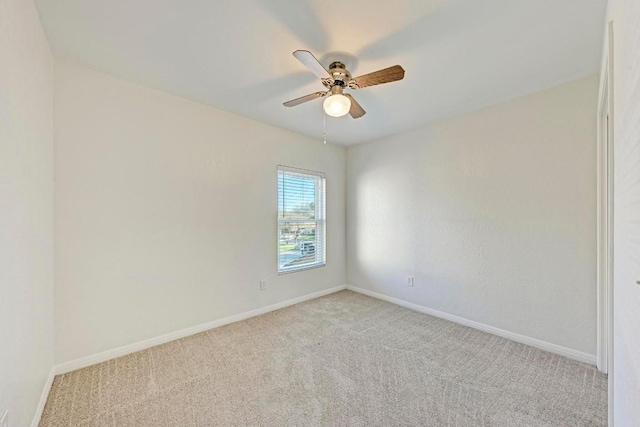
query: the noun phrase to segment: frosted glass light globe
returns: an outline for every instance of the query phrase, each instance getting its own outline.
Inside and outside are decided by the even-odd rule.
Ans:
[[[326,98],[323,104],[324,111],[329,115],[333,117],[340,117],[346,115],[349,111],[351,106],[351,102],[349,98],[341,94],[333,94]]]

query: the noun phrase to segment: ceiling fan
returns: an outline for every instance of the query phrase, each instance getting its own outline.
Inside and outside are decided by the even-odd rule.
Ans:
[[[321,79],[322,84],[329,90],[316,92],[308,95],[285,102],[283,106],[292,107],[314,99],[326,97],[323,106],[325,113],[334,117],[341,117],[348,113],[355,119],[361,117],[367,113],[352,96],[342,92],[347,88],[352,90],[402,80],[406,71],[399,65],[397,65],[353,78],[342,62],[335,62],[331,63],[328,70],[323,67],[313,54],[305,50],[296,50],[292,55]]]

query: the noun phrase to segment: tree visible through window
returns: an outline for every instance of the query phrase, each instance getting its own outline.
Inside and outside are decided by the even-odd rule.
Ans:
[[[283,273],[325,265],[325,175],[321,173],[279,166],[278,171],[278,272]]]

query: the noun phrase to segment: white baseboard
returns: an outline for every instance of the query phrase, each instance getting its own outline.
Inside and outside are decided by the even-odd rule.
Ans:
[[[331,288],[264,307],[217,320],[153,338],[77,359],[71,361],[56,365],[55,370],[56,375],[69,372],[103,362],[132,353],[175,340],[225,325],[263,314],[289,306],[320,297],[346,289],[347,285],[343,285]]]
[[[355,286],[347,285],[347,289],[375,298],[382,300],[407,308],[469,327],[517,342],[528,345],[578,361],[594,365],[596,364],[596,356],[526,336],[515,333],[446,313],[402,300]]]
[[[51,389],[56,372],[55,371],[55,367],[52,367],[43,388],[39,402],[32,422],[30,427],[38,427]]]

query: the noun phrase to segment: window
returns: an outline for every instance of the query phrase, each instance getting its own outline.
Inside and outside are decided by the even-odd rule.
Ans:
[[[326,265],[325,264],[325,174],[317,172],[278,166],[278,273],[284,273]]]

